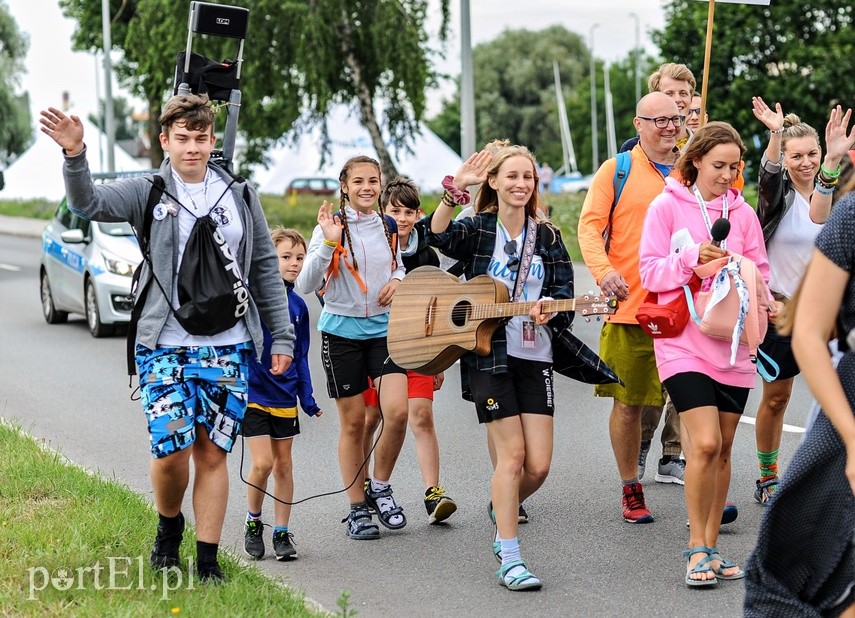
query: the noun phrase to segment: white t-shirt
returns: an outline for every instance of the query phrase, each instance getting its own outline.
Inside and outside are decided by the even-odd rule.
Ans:
[[[508,355],[517,358],[551,363],[553,359],[552,354],[551,330],[547,325],[537,326],[528,315],[514,317],[505,325]],[[508,267],[509,260],[515,257],[521,259],[524,246],[525,229],[517,238],[511,239],[503,226],[497,221],[496,242],[487,273],[492,278],[505,284],[509,292],[509,296],[513,294],[518,272],[512,272]],[[527,279],[516,302],[534,302],[540,298],[545,275],[542,258],[535,254],[532,259]],[[506,253],[504,248],[510,240],[516,240],[516,251],[513,256]]]
[[[802,195],[796,192],[794,201],[791,207],[781,220],[767,249],[771,272],[769,288],[773,291],[791,298],[805,273],[812,254],[815,240],[823,226],[812,222],[809,215],[809,204]]]
[[[180,200],[182,206],[176,206],[179,228],[179,244],[178,265],[180,268],[186,243],[198,217],[210,215],[217,225],[235,256],[239,256],[239,248],[244,230],[240,215],[236,208],[231,189],[227,189],[227,184],[221,176],[208,169],[204,181],[199,183],[185,183],[173,170],[173,178],[176,190],[175,196]],[[171,311],[158,340],[158,346],[189,346],[228,345],[250,341],[250,335],[243,319],[232,328],[213,336],[198,336],[189,334],[179,323]],[[176,277],[172,291],[172,308],[179,307]],[[161,202],[172,201],[165,193]],[[245,273],[241,273],[245,280]]]

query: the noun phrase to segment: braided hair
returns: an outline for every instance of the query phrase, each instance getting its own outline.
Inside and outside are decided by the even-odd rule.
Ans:
[[[346,240],[349,246],[353,247],[351,236],[349,231],[345,209],[346,204],[349,200],[349,196],[346,191],[346,186],[350,171],[355,165],[362,164],[369,164],[376,167],[379,175],[380,173],[380,166],[379,162],[372,158],[364,155],[358,155],[347,160],[342,169],[339,176],[339,180],[342,187],[340,201],[340,215]],[[391,236],[389,231],[387,222],[378,201],[378,213],[381,219],[393,258],[395,260],[395,251],[393,250]],[[354,268],[358,272],[358,266],[355,254],[351,254]]]

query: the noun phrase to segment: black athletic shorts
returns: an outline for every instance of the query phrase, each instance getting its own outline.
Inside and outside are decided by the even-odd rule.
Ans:
[[[508,357],[508,372],[496,374],[470,367],[468,376],[479,423],[486,423],[497,419],[518,416],[521,412],[554,416],[553,364]]]
[[[792,378],[799,374],[800,370],[798,366],[792,350],[791,337],[789,336],[780,335],[775,328],[774,324],[770,322],[766,335],[759,348],[761,350],[775,361],[779,365],[780,372],[775,381],[783,380]]]
[[[739,387],[721,384],[706,374],[694,372],[688,372],[675,375],[665,380],[663,384],[677,411],[682,412],[705,406],[714,406],[721,412],[726,412],[742,414],[750,392],[749,388]]]
[[[386,337],[356,340],[322,332],[322,360],[327,379],[327,391],[330,398],[348,397],[362,394],[368,387],[368,378],[375,380],[386,374],[398,373],[406,374],[406,370],[396,365],[389,357]]]
[[[275,440],[292,438],[300,433],[299,420],[297,416],[297,408],[279,409],[274,413],[257,408],[252,405],[248,405],[243,424],[242,433],[245,438],[260,437],[264,436]]]

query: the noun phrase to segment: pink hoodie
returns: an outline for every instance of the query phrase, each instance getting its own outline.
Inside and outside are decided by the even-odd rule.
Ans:
[[[711,240],[694,192],[673,178],[667,178],[664,191],[653,200],[645,217],[639,254],[639,267],[642,285],[646,290],[658,293],[660,302],[666,303],[683,292],[681,286],[689,281],[698,262],[700,244]],[[664,380],[678,373],[697,372],[705,374],[722,384],[750,388],[755,385],[756,368],[749,358],[747,346],[740,344],[735,365],[730,365],[730,342],[714,339],[702,333],[691,319],[678,337],[654,340],[654,348],[660,379]],[[756,214],[736,189],[730,189],[727,194],[731,229],[726,241],[726,251],[750,258],[758,267],[764,279],[768,283],[770,271],[760,223]],[[706,203],[711,223],[722,216],[722,201],[721,197]]]

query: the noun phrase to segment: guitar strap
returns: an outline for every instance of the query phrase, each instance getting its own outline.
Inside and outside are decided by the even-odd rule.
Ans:
[[[515,283],[513,293],[510,299],[511,302],[516,302],[525,285],[528,276],[536,242],[537,228],[537,224],[533,217],[526,217],[527,225],[520,266]]]

